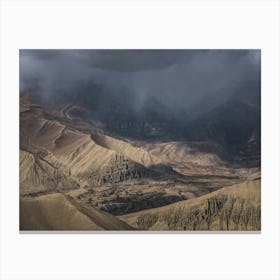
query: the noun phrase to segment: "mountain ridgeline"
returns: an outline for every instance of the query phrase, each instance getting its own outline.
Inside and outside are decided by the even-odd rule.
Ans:
[[[260,86],[254,82],[247,82],[241,87],[235,89],[228,99],[219,103],[208,111],[207,108],[207,98],[192,108],[187,110],[175,110],[157,99],[153,97],[148,98],[141,102],[141,106],[137,108],[137,103],[134,96],[125,90],[119,93],[107,91],[103,88],[93,83],[88,83],[84,85],[77,90],[69,93],[60,92],[47,101],[41,101],[41,104],[46,107],[60,108],[69,103],[64,112],[67,117],[73,121],[82,119],[93,124],[114,137],[125,138],[133,140],[148,141],[187,141],[212,142],[220,145],[222,149],[227,152],[227,159],[235,160],[240,162],[245,160],[249,165],[256,166],[260,163],[260,147],[261,143],[260,134],[261,109],[260,104]],[[26,92],[21,93],[40,101],[40,95],[36,94],[36,91]],[[200,115],[198,112],[200,107],[202,109]]]

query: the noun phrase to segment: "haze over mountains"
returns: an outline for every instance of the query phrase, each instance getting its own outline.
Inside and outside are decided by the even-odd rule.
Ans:
[[[56,218],[65,226],[60,227],[54,215],[45,223],[39,223],[56,203],[44,202],[52,198],[59,204],[62,200],[67,209],[74,209],[79,217],[85,215],[93,225],[80,229],[115,229],[120,230],[135,229],[178,230],[211,229],[260,230],[260,182],[255,180],[260,179],[260,119],[261,115],[260,92],[260,51],[256,50],[20,50],[20,185],[22,229],[57,229],[79,229],[80,224],[67,223],[68,215]],[[240,218],[248,210],[255,219],[240,219],[240,224],[227,227],[205,222],[200,226],[187,226],[186,217],[180,217],[181,224],[148,226],[144,223],[141,228],[130,216],[139,219],[141,211],[150,211],[186,202],[190,199],[200,206],[199,196],[209,202],[214,196],[206,196],[223,188],[223,197],[228,195],[240,206],[231,206],[236,210],[228,212],[228,219],[237,219],[233,214],[240,209]],[[211,221],[215,220],[223,211],[211,211]],[[105,226],[100,226],[95,213],[104,217]],[[198,214],[202,220],[210,215]],[[195,210],[206,211],[202,205]],[[32,217],[33,225],[24,212]],[[219,202],[219,210],[226,206]],[[231,188],[237,188],[237,192],[230,192]],[[188,215],[182,210],[179,215]],[[50,193],[61,193],[57,197]]]

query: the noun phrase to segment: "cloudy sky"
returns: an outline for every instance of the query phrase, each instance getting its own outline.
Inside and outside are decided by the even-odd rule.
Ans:
[[[120,99],[124,90],[134,97],[133,107],[140,110],[146,100],[152,97],[169,108],[179,110],[191,110],[197,107],[201,102],[208,103],[213,106],[225,100],[240,88],[249,83],[260,83],[260,50],[20,50],[20,88],[21,94],[36,84],[39,88],[38,92],[43,98],[48,99],[62,92],[71,94],[84,84],[93,83],[103,87],[103,93],[118,94]]]

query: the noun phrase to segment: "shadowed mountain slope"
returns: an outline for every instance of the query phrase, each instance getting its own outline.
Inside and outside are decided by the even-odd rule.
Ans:
[[[185,129],[185,134],[188,139],[194,141],[211,141],[217,143],[222,146],[237,160],[241,162],[248,161],[249,165],[258,166],[260,162],[261,128],[260,90],[259,85],[248,83],[238,91],[226,102],[201,116],[187,125]]]

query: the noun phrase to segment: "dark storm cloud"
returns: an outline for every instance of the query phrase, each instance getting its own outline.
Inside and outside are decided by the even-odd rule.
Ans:
[[[164,50],[101,50],[97,52],[80,52],[85,55],[85,60],[89,65],[106,70],[125,72],[144,71],[161,69],[169,66],[183,59],[190,59],[194,56],[183,51],[171,50],[167,52]]]
[[[191,110],[198,104],[207,102],[213,106],[226,99],[237,89],[247,82],[252,81],[258,83],[260,78],[260,50],[255,50],[20,50],[20,77],[21,91],[25,90],[32,85],[37,84],[41,95],[46,98],[58,92],[71,93],[78,90],[80,86],[86,83],[94,83],[100,85],[103,89],[104,94],[109,92],[121,95],[122,91],[129,92],[134,98],[133,105],[137,110],[141,110],[146,101],[153,98],[171,110]]]
[[[97,68],[104,70],[112,71],[129,72],[150,70],[163,68],[173,64],[180,60],[185,59],[183,60],[191,59],[195,54],[194,50],[192,53],[178,50],[171,50],[167,51],[163,50],[93,50],[95,51],[87,50],[21,50],[20,54],[21,56],[30,57],[40,60],[54,60],[68,57],[69,60],[77,59],[86,66]]]

